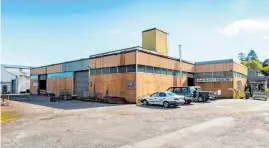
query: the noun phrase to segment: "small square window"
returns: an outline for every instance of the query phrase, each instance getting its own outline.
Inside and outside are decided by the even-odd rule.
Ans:
[[[95,69],[90,69],[90,75],[95,75]]]
[[[119,66],[118,69],[118,73],[126,73],[126,66]]]
[[[117,73],[117,67],[110,67],[110,74]]]
[[[138,72],[145,72],[145,66],[143,65],[138,65]]]
[[[161,73],[161,69],[156,67],[154,67],[154,73],[159,74]]]
[[[128,65],[127,68],[127,72],[135,72],[136,71],[135,68],[136,70],[136,65]]]
[[[102,74],[109,74],[109,68],[102,68]]]
[[[153,73],[153,67],[151,66],[146,66],[146,72],[149,73]]]
[[[95,75],[100,75],[101,73],[101,68],[97,68],[99,69],[95,69]]]

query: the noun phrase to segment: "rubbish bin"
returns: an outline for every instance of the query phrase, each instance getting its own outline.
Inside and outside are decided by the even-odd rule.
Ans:
[[[250,98],[250,94],[251,93],[247,92],[245,94],[246,99],[249,99]]]

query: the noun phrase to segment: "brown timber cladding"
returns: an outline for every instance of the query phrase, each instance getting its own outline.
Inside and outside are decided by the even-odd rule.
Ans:
[[[74,81],[73,77],[67,77],[63,78],[48,78],[47,81],[47,93],[53,93],[57,96],[59,96],[61,92],[62,91],[66,90],[67,91],[72,94],[73,94],[74,90],[73,92],[74,85]]]
[[[114,55],[101,57],[89,60],[89,64],[91,68],[97,68],[110,67],[117,66],[130,65],[135,64],[135,51],[133,52],[126,53]]]
[[[31,75],[35,75],[46,74],[47,72],[47,68],[46,67],[42,67],[40,68],[35,68],[30,70]]]
[[[248,71],[247,67],[246,67],[241,64],[234,62],[233,65],[233,71],[238,72],[242,74],[247,75]]]
[[[89,89],[91,97],[95,96],[94,95],[94,91],[97,97],[101,99],[105,96],[114,97],[120,97],[131,103],[135,103],[136,101],[136,91],[135,86],[136,80],[135,73],[118,73],[114,74],[108,74],[96,75],[92,75],[89,77],[91,85],[90,85]],[[137,62],[135,62],[136,58],[135,51],[131,52],[125,53],[120,54],[107,56],[91,59],[89,60],[89,64],[91,68],[99,68],[110,67],[128,65],[133,65]],[[126,86],[128,82],[132,82],[133,83],[133,87],[131,88]]]
[[[90,76],[90,81],[92,85],[90,87],[90,94],[92,98],[95,90],[96,96],[100,99],[101,99],[105,96],[114,97],[119,97],[123,98],[127,101],[131,103],[135,103],[136,101],[136,97],[135,90],[136,92],[135,85],[135,73],[120,73],[116,74],[110,74],[104,75]],[[134,84],[132,88],[128,88],[127,85],[128,81],[130,81]]]
[[[199,87],[200,86],[203,91],[213,91],[218,92],[216,91],[221,90],[221,97],[233,97],[233,92],[232,90],[228,90],[228,88],[233,88],[233,82],[223,82],[221,83],[198,83]]]
[[[232,71],[233,69],[233,63],[220,63],[218,64],[211,64],[201,65],[197,65],[195,66],[196,70],[196,74],[198,72],[219,72],[228,71]]]
[[[180,70],[180,62],[175,60],[163,57],[157,55],[149,54],[151,53],[138,52],[138,64],[143,65],[157,67],[170,69],[175,70]],[[182,71],[194,73],[194,64],[193,64],[182,62]]]
[[[142,73],[137,73],[137,79],[138,89],[137,96],[138,94],[138,99],[140,99],[145,96],[153,94],[155,92],[162,91],[166,91],[169,87],[176,86],[187,86],[187,77],[182,77],[180,82],[180,77],[178,77],[167,75],[154,74]]]
[[[33,85],[35,84],[33,83],[36,83],[37,85],[38,81],[39,80],[30,80],[30,90],[31,94],[36,95],[38,94],[38,87]]]
[[[62,72],[62,64],[56,64],[58,65],[48,66],[47,69],[47,73],[55,73]]]

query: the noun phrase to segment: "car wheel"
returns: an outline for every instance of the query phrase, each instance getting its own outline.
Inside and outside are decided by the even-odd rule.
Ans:
[[[198,102],[203,102],[203,100],[204,100],[202,96],[199,96],[198,98]]]
[[[143,105],[148,105],[148,101],[146,100],[141,101],[143,102]]]
[[[185,104],[189,104],[193,101],[190,100],[187,100],[187,103]]]
[[[169,102],[165,101],[163,104],[163,105],[165,108],[169,108],[170,106]]]

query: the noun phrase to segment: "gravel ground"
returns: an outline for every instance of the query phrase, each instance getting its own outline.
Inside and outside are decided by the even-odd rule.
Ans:
[[[48,98],[42,97],[31,97],[29,101],[22,97],[14,98],[13,105],[18,106],[24,116],[16,122],[2,125],[2,129],[1,146],[7,148],[53,148],[71,148],[75,147],[84,148],[112,148],[116,147],[129,148],[202,148],[200,147],[209,148],[268,148],[269,142],[269,101],[247,100],[218,100],[207,103],[194,103],[191,105],[181,106],[177,108],[166,109],[158,106],[128,105],[113,105],[80,101],[48,102]],[[24,102],[18,102],[19,99]]]

